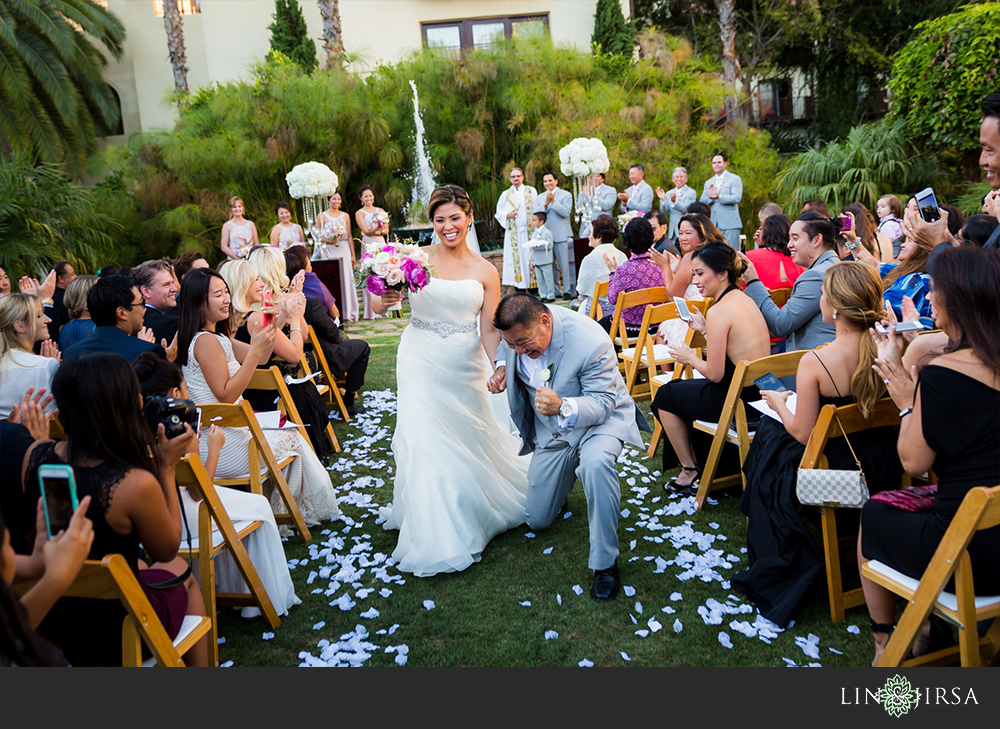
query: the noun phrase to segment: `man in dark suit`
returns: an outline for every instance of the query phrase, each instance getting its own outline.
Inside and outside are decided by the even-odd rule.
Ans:
[[[143,326],[153,332],[155,342],[159,342],[164,349],[169,351],[177,332],[179,316],[176,306],[176,298],[178,291],[172,265],[167,259],[147,261],[132,269],[131,275],[145,302],[145,309]]]
[[[49,317],[50,321],[47,325],[51,340],[58,343],[59,331],[63,325],[69,322],[69,314],[63,302],[66,289],[76,276],[75,272],[71,264],[66,261],[59,261],[53,265],[52,271],[56,274],[56,285],[50,302],[44,305],[45,315]]]
[[[161,346],[136,336],[143,329],[144,299],[130,276],[110,275],[99,279],[89,291],[87,299],[88,309],[97,328],[92,336],[74,345],[63,354],[63,362],[84,354],[100,352],[113,352],[123,355],[130,363],[143,352],[152,351],[159,356],[166,358],[166,353]]]

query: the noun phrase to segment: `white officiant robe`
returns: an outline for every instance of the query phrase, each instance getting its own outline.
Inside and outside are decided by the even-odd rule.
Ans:
[[[514,286],[520,289],[528,289],[531,284],[529,237],[529,219],[532,212],[537,193],[533,187],[521,184],[520,188],[510,187],[498,198],[495,216],[497,221],[505,231],[504,242],[503,271],[502,284],[506,286]],[[512,210],[517,210],[517,217],[508,220],[507,214]]]

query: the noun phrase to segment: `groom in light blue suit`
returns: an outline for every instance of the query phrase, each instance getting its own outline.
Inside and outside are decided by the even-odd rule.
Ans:
[[[617,357],[608,334],[596,322],[572,310],[543,304],[527,293],[514,293],[501,300],[493,322],[503,338],[496,355],[497,371],[487,384],[492,393],[507,391],[512,418],[522,437],[521,455],[534,452],[528,472],[527,523],[531,529],[544,529],[554,521],[579,476],[587,500],[590,535],[589,566],[595,573],[591,596],[598,601],[614,600],[620,589],[618,527],[621,491],[615,464],[625,442],[642,447],[640,428],[649,432],[649,426],[629,395],[618,369]]]

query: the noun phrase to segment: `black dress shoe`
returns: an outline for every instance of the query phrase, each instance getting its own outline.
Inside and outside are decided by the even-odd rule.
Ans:
[[[574,298],[572,294],[568,293],[563,293],[562,295],[562,299],[568,301],[573,299]]]
[[[619,568],[616,561],[610,568],[600,570],[596,570],[594,574],[594,582],[590,593],[592,598],[596,601],[610,601],[616,598],[620,590],[621,584]]]

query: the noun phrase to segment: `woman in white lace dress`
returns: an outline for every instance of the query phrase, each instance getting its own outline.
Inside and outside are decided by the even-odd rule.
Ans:
[[[266,362],[271,354],[277,329],[284,325],[285,311],[277,312],[275,324],[253,331],[250,345],[231,339],[228,329],[231,298],[225,280],[213,269],[199,269],[188,274],[180,297],[181,317],[178,332],[177,363],[181,364],[191,397],[196,403],[239,403],[258,363]],[[285,469],[285,479],[306,523],[315,525],[339,515],[335,492],[328,473],[308,443],[296,429],[263,431],[277,460],[290,453],[296,456]],[[241,428],[225,428],[226,441],[216,471],[220,478],[240,476],[249,473],[249,431]],[[274,513],[285,513],[285,508],[278,492],[269,496]],[[207,458],[207,443],[201,443],[202,459]]]

